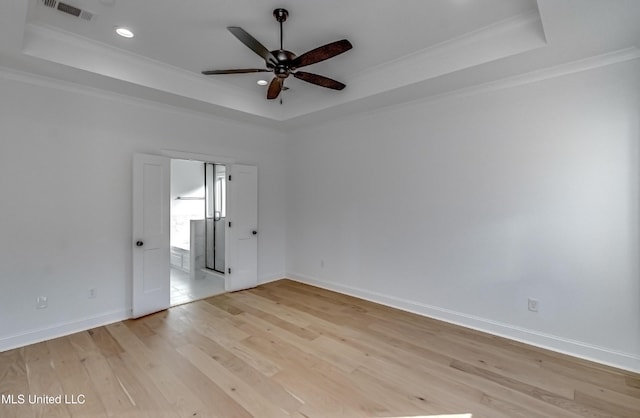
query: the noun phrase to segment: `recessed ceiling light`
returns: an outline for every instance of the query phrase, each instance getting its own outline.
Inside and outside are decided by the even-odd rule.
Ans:
[[[262,80],[259,80],[258,79],[257,84],[263,86],[268,84],[268,81],[264,80],[260,79]]]
[[[133,38],[134,36],[133,32],[130,30],[126,28],[122,27],[117,27],[115,30],[115,31],[119,36],[127,38]]]

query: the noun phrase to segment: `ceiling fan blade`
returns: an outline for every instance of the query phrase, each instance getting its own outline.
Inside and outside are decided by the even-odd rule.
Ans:
[[[240,27],[233,27],[226,27],[232,34],[244,44],[265,60],[265,61],[275,65],[279,62],[277,60],[270,51],[252,36]]]
[[[293,73],[294,77],[295,77],[304,81],[324,87],[336,90],[340,90],[345,89],[346,85],[342,83],[332,79],[319,75],[301,71],[297,71],[299,72]]]
[[[262,69],[232,69],[228,70],[212,70],[202,71],[202,74],[206,75],[227,74],[239,74],[250,73],[267,72],[271,72],[270,70]]]
[[[272,100],[272,99],[276,99],[280,93],[283,87],[283,79],[279,77],[275,76],[269,85],[267,93],[267,99]]]
[[[298,68],[316,63],[333,57],[352,49],[352,45],[348,40],[344,39],[316,48],[299,56],[293,60],[292,67]]]

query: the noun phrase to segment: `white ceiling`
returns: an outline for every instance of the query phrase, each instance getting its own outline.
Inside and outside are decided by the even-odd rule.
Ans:
[[[348,0],[303,1],[195,0],[62,0],[95,15],[90,22],[44,6],[42,0],[3,0],[0,6],[0,65],[7,71],[23,71],[197,110],[286,127],[317,121],[342,114],[435,95],[575,61],[623,50],[626,57],[637,55],[640,42],[640,0]],[[324,89],[290,77],[286,82],[290,89],[282,94],[283,102],[266,100],[266,88],[255,84],[259,78],[270,79],[270,73],[234,75],[202,76],[201,69],[264,68],[264,61],[227,31],[226,26],[240,26],[270,49],[279,47],[279,26],[271,14],[276,7],[288,8],[290,15],[284,26],[284,47],[299,55],[315,47],[343,38],[349,39],[355,48],[339,56],[304,69],[348,84],[343,92]],[[129,26],[136,34],[132,40],[114,35],[114,26]]]

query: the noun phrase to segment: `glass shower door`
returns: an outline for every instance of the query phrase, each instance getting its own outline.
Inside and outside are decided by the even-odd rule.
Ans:
[[[205,163],[205,189],[206,211],[205,223],[206,247],[206,254],[205,259],[207,268],[223,274],[225,270],[225,232],[226,210],[226,167],[222,165],[210,163]]]

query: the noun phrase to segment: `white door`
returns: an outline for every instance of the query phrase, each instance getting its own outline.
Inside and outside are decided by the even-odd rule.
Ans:
[[[132,317],[139,317],[166,309],[170,306],[170,269],[169,265],[170,221],[170,160],[165,157],[141,154],[135,154],[133,170],[133,292]]]
[[[246,165],[231,165],[228,175],[227,194],[228,209],[227,207],[226,256],[226,265],[225,286],[227,291],[234,291],[257,286],[258,279],[257,266],[257,247],[258,233],[257,224],[258,216],[257,167]]]

